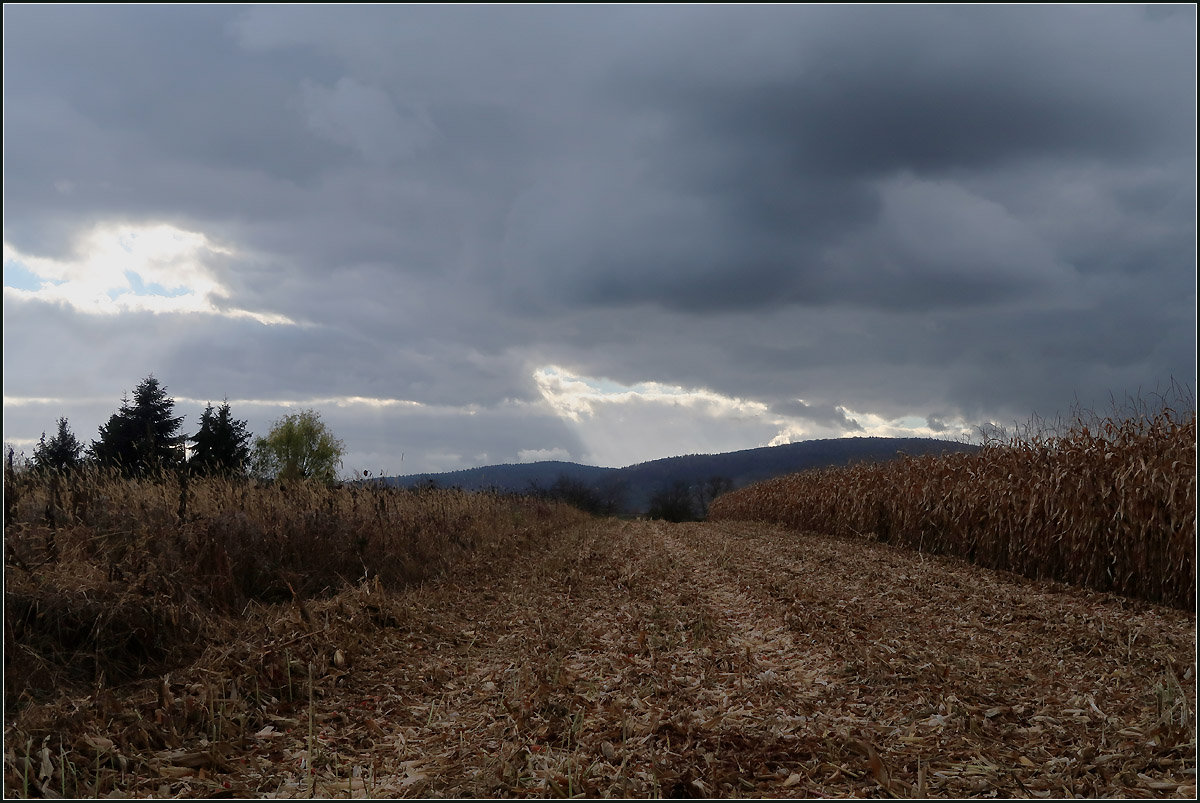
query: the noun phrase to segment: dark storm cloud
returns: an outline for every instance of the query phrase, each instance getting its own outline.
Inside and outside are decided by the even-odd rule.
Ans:
[[[248,59],[225,33],[229,10],[202,6],[80,6],[6,9],[6,20],[18,28],[37,26],[39,35],[5,37],[5,61],[16,69],[36,63],[36,75],[6,84],[6,113],[27,114],[47,126],[36,133],[48,135],[65,114],[90,129],[89,136],[120,135],[122,152],[113,154],[109,142],[86,141],[90,148],[47,147],[31,148],[20,139],[9,147],[45,161],[14,161],[18,177],[35,179],[95,158],[94,149],[115,159],[107,167],[116,173],[136,174],[140,163],[160,158],[185,160],[191,164],[223,170],[259,172],[289,181],[305,181],[318,169],[336,165],[336,150],[313,138],[295,136],[294,77],[298,69],[311,76],[335,74],[310,57],[301,65],[284,55],[271,61]],[[5,134],[20,136],[29,128],[15,124]],[[59,131],[64,146],[79,132]]]
[[[928,425],[931,430],[941,433],[947,431],[948,425],[938,417],[931,415],[926,417],[926,420]]]
[[[207,264],[229,295],[217,307],[285,315],[302,325],[271,328],[218,316],[85,316],[46,303],[5,301],[5,383],[9,395],[57,396],[89,386],[120,395],[151,369],[187,397],[363,396],[502,410],[505,400],[541,401],[531,371],[551,362],[630,386],[650,379],[761,402],[779,415],[854,430],[844,411],[914,416],[940,426],[959,416],[1004,420],[1175,377],[1195,383],[1195,12],[1193,7],[626,6],[622,7],[5,6],[5,241],[33,256],[67,257],[92,225],[120,220],[170,222],[232,249]],[[503,425],[526,442],[472,428],[488,453],[585,448],[542,413],[520,426],[515,412]],[[451,439],[453,414],[425,419],[438,438]],[[471,448],[444,448],[469,462]]]
[[[863,427],[857,422],[847,417],[843,409],[827,405],[823,406],[811,405],[797,399],[778,403],[772,405],[773,412],[782,415],[812,422],[850,432],[863,432]]]
[[[743,81],[735,70],[725,81],[689,82],[672,73],[662,73],[669,92],[655,92],[653,80],[641,83],[648,102],[676,109],[680,126],[735,145],[739,156],[752,153],[791,173],[874,176],[898,170],[927,172],[959,168],[987,168],[1025,158],[1054,155],[1132,158],[1165,145],[1188,146],[1191,110],[1178,102],[1195,84],[1187,71],[1178,72],[1194,35],[1181,21],[1139,21],[1137,9],[1034,7],[1021,14],[999,7],[953,7],[921,10],[859,7],[844,9],[789,9],[791,46],[756,59],[760,64],[781,58],[784,68]],[[827,25],[810,25],[818,17]]]
[[[738,47],[736,34],[712,46],[753,65],[783,63],[775,72],[706,69],[712,50],[699,47],[681,56],[688,68],[651,70],[682,54],[656,54],[622,72],[633,108],[659,117],[661,132],[642,153],[651,175],[688,204],[661,223],[645,213],[644,193],[623,192],[625,217],[609,230],[614,237],[587,250],[578,281],[583,296],[596,303],[629,302],[639,297],[680,309],[845,302],[873,305],[975,303],[984,296],[1004,301],[1042,289],[1030,274],[1040,272],[1053,255],[1025,253],[1038,246],[1007,209],[948,220],[962,206],[988,206],[987,200],[956,192],[955,177],[1052,159],[1078,164],[1097,159],[1144,161],[1148,154],[1183,153],[1193,140],[1191,71],[1186,68],[1190,33],[1161,21],[1140,23],[1132,9],[1110,11],[1037,8],[1019,17],[999,8],[958,8],[919,14],[898,8],[811,11],[830,27],[807,27],[810,9],[781,9],[796,40],[765,54]],[[912,173],[952,182],[943,193],[901,198],[893,214],[942,223],[897,254],[883,182]],[[939,254],[944,237],[980,237],[974,254]],[[993,264],[1011,234],[1024,279],[1015,281],[1008,264]],[[880,241],[875,253],[859,254],[864,239]]]

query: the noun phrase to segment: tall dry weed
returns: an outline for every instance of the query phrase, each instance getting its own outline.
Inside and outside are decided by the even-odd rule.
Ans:
[[[326,596],[367,581],[376,587],[399,588],[443,574],[473,550],[514,548],[532,533],[548,533],[579,516],[577,511],[542,501],[447,490],[412,492],[369,486],[332,487],[316,483],[267,484],[169,475],[151,479],[125,479],[112,472],[90,469],[68,475],[5,472],[5,685],[9,702],[77,683],[118,682],[179,661],[203,648],[217,618],[236,617],[250,602],[272,603]]]

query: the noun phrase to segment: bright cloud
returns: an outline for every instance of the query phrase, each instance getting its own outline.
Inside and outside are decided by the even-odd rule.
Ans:
[[[587,448],[583,461],[598,465],[618,466],[686,451],[716,453],[766,445],[775,446],[806,440],[855,436],[904,437],[944,437],[970,433],[967,423],[913,416],[891,419],[872,413],[837,407],[838,416],[809,418],[780,414],[761,402],[723,395],[707,389],[682,387],[649,381],[629,385],[578,375],[559,366],[546,366],[534,371],[534,379],[545,401],[563,421],[569,421]]]
[[[344,396],[342,397],[317,397],[302,399],[237,399],[228,401],[231,406],[256,406],[294,408],[318,408],[326,406],[345,407],[364,406],[374,408],[424,408],[428,406],[417,401],[389,398],[372,398],[356,396]],[[203,403],[202,400],[183,398],[179,398],[180,401]]]
[[[97,225],[79,240],[74,259],[56,259],[24,253],[5,242],[2,250],[6,274],[13,269],[32,275],[39,286],[33,289],[12,286],[6,281],[4,292],[8,299],[59,302],[85,314],[112,315],[124,312],[195,313],[252,319],[267,325],[292,324],[296,323],[284,315],[221,306],[216,302],[231,296],[208,265],[212,260],[232,256],[234,251],[211,242],[202,234],[183,230],[167,224],[145,225]]]
[[[521,463],[545,461],[571,461],[571,455],[566,449],[557,447],[550,449],[524,449],[518,451],[518,459]]]
[[[941,438],[972,435],[972,425],[960,420],[935,421],[936,426],[932,425],[928,417],[907,416],[895,419],[888,419],[876,414],[865,412],[857,412],[843,408],[847,417],[858,422],[863,428],[862,435],[876,437],[918,437]]]
[[[70,398],[38,397],[25,397],[4,395],[3,403],[6,408],[39,405],[57,405],[107,403],[110,399],[97,397],[89,398],[74,397]]]
[[[558,366],[547,366],[534,371],[534,379],[543,397],[559,415],[576,422],[596,415],[598,405],[646,402],[686,408],[714,417],[732,416],[755,417],[765,415],[770,411],[767,406],[758,402],[729,397],[704,389],[692,389],[650,381],[628,386],[620,385],[606,379],[595,379],[574,375]]]

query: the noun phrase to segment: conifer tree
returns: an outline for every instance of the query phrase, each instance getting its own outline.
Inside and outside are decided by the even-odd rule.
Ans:
[[[63,417],[57,421],[57,433],[48,442],[44,431],[33,454],[33,462],[36,469],[43,471],[69,472],[80,467],[83,446],[70,430],[67,419]]]
[[[189,461],[189,466],[194,473],[240,475],[245,472],[250,455],[250,435],[246,428],[246,422],[234,419],[227,401],[214,411],[212,404],[208,404],[200,420],[200,428],[195,435],[188,438],[195,443]]]
[[[134,391],[132,403],[125,397],[120,408],[99,431],[100,438],[91,445],[92,455],[103,465],[119,467],[128,476],[176,469],[182,464],[184,457],[184,436],[178,434],[183,418],[173,416],[175,402],[166,394],[166,390],[152,374],[141,382]]]

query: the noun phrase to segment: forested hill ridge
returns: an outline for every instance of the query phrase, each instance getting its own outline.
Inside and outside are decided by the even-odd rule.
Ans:
[[[978,450],[978,446],[951,441],[923,438],[855,437],[807,441],[772,447],[763,447],[727,453],[690,455],[665,458],[620,468],[604,468],[559,461],[496,465],[443,473],[410,475],[385,478],[385,482],[403,487],[411,487],[432,482],[441,487],[459,487],[465,490],[495,489],[512,492],[548,489],[563,477],[586,484],[607,496],[615,494],[620,497],[619,510],[629,513],[645,512],[654,493],[678,483],[694,486],[716,477],[727,478],[734,489],[773,477],[820,467],[891,460],[901,453],[914,456]]]

